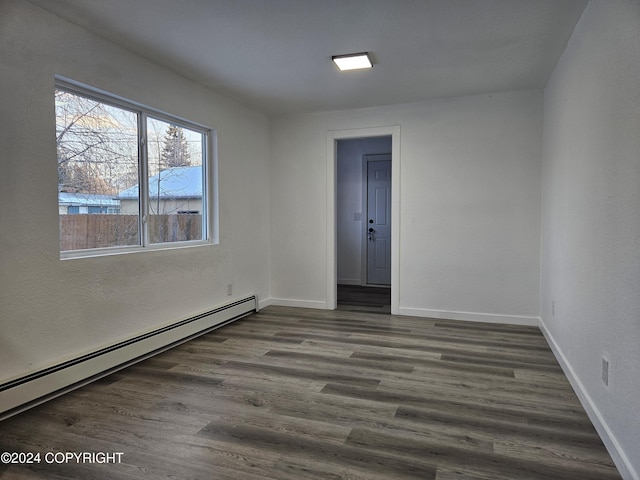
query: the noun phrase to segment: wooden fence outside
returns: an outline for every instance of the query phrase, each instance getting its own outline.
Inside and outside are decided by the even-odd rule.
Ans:
[[[60,247],[62,251],[121,246],[140,245],[138,215],[98,214],[70,214],[68,215],[60,215]],[[150,242],[157,243],[197,240],[202,238],[202,215],[190,214],[176,214],[174,215],[149,215],[149,222]]]

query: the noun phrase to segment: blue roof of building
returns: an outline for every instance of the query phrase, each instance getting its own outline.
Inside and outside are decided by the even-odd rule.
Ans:
[[[149,197],[153,198],[158,197],[158,190],[160,193],[160,198],[195,198],[202,197],[202,171],[201,166],[191,166],[187,167],[176,167],[167,169],[149,178]],[[121,199],[137,199],[139,196],[139,184],[132,187],[121,192],[117,197]]]
[[[81,206],[119,206],[120,204],[119,200],[112,195],[77,193],[60,192],[58,194],[59,199],[58,201],[60,205]]]

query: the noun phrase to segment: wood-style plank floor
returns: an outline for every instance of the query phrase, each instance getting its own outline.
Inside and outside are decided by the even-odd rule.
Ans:
[[[540,332],[536,328],[460,322],[365,313],[271,307],[0,423],[0,451],[31,452],[122,452],[121,463],[43,463],[27,465],[0,464],[1,479],[186,479],[317,479],[384,480],[397,479],[486,480],[549,479],[604,480],[621,478]]]
[[[337,299],[338,309],[369,313],[391,313],[391,291],[390,287],[367,286],[337,284]]]

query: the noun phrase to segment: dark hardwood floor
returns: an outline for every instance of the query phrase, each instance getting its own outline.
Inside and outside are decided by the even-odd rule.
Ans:
[[[348,310],[356,312],[379,313],[391,314],[391,287],[366,286],[337,284],[337,299],[338,309],[343,310]]]
[[[379,480],[402,479],[475,480],[559,479],[600,480],[621,478],[540,332],[536,328],[459,322],[354,312],[269,307],[255,314],[0,423],[0,451],[41,453],[52,452],[122,452],[121,463],[45,462],[27,465],[0,464],[1,479],[186,479],[344,479]]]

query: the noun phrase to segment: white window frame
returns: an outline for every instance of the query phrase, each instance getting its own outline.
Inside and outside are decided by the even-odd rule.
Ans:
[[[217,133],[215,129],[169,114],[61,76],[55,76],[55,90],[61,90],[137,114],[138,118],[138,152],[139,238],[140,244],[132,246],[119,246],[74,250],[60,251],[61,260],[151,251],[180,249],[218,244],[218,214],[217,147]],[[151,243],[147,220],[149,211],[147,136],[147,118],[160,120],[190,129],[203,134],[202,157],[203,182],[202,195],[202,239],[176,242]]]

